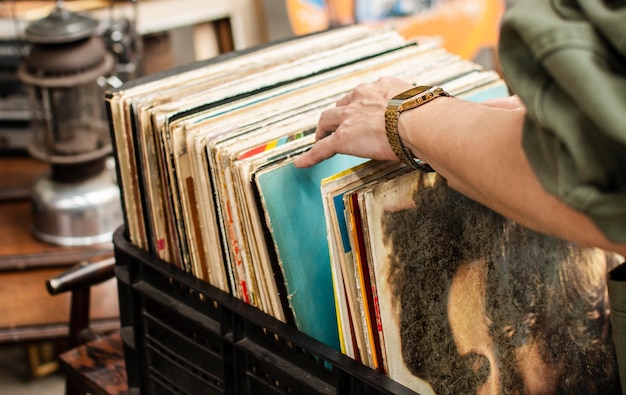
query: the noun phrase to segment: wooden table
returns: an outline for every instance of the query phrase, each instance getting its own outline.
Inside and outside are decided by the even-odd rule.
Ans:
[[[28,197],[29,188],[37,177],[48,170],[48,165],[38,162],[26,157],[0,157],[0,343],[20,343],[33,344],[51,340],[58,340],[67,337],[70,305],[70,295],[66,293],[54,296],[49,295],[46,288],[46,281],[82,261],[111,256],[113,252],[112,243],[83,247],[62,247],[35,240],[30,231],[32,220],[31,206]],[[90,316],[93,329],[107,331],[119,327],[119,310],[115,278],[93,287],[92,291]],[[31,357],[36,359],[36,354],[29,350]],[[31,361],[31,365],[37,365],[37,361]]]

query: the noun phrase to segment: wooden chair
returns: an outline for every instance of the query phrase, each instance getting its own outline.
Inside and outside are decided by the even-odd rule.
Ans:
[[[111,333],[99,333],[91,329],[89,325],[90,287],[110,279],[114,276],[115,259],[110,257],[97,261],[85,261],[54,278],[49,279],[46,284],[48,291],[51,295],[56,295],[66,292],[71,292],[71,299],[68,344],[68,350],[59,356],[60,366],[66,377],[66,395],[90,394],[97,395],[128,394],[126,371],[122,343],[119,331],[115,331]]]

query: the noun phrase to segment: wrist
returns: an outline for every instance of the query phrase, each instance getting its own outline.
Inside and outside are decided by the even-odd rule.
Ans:
[[[424,119],[428,117],[428,110],[425,108],[416,108],[405,112],[398,118],[398,134],[405,148],[409,150],[414,157],[422,158],[427,164],[429,160],[427,153],[422,149],[425,145],[423,141],[429,137],[428,129],[422,126],[418,127],[413,126],[417,124],[422,124]]]
[[[400,126],[400,115],[409,110],[414,111],[420,107],[440,97],[447,97],[450,95],[439,87],[423,86],[419,86],[410,89],[394,97],[388,101],[387,107],[385,113],[385,124],[387,137],[391,148],[398,159],[410,167],[424,171],[434,171],[421,156],[416,155],[417,148],[411,144],[407,144],[408,140],[407,131],[410,129],[412,134],[415,129],[420,130],[420,124],[412,122],[409,127],[404,121],[404,126]],[[405,115],[402,119],[407,119]]]
[[[409,150],[415,158],[419,158],[428,163],[432,163],[431,154],[432,150],[428,149],[432,144],[436,144],[436,140],[441,139],[441,134],[446,130],[440,130],[442,126],[441,117],[445,117],[450,115],[447,111],[450,107],[450,101],[455,99],[452,97],[441,97],[428,105],[411,109],[402,113],[398,120],[398,134],[405,148]]]

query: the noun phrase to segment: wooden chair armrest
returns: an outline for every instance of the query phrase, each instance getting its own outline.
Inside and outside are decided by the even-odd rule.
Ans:
[[[114,277],[115,257],[109,257],[104,259],[93,261],[83,261],[57,276],[47,280],[46,285],[49,295],[56,295],[64,292],[71,291],[81,288],[87,288],[97,284],[101,283]]]

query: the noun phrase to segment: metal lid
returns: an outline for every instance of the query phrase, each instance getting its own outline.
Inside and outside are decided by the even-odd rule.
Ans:
[[[53,11],[45,18],[35,21],[26,28],[25,33],[26,40],[32,43],[49,44],[60,44],[74,41],[89,37],[94,35],[98,22],[93,18],[68,11],[57,5]]]

